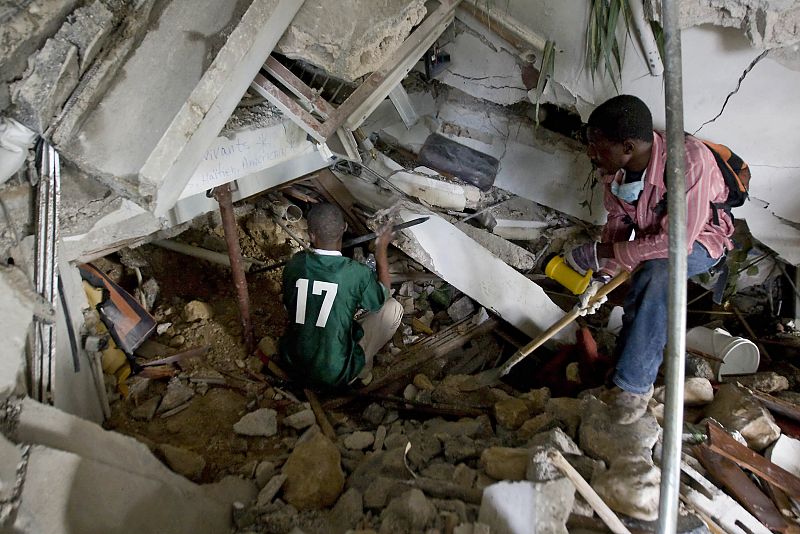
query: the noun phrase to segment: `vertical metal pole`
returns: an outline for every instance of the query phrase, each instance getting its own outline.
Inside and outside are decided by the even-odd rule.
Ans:
[[[250,316],[249,296],[238,235],[238,226],[234,215],[230,184],[225,184],[214,189],[214,196],[219,205],[230,262],[234,285],[236,290],[241,323],[243,340],[247,353],[251,354],[255,349],[254,334]]]
[[[679,27],[679,0],[662,0],[662,12],[664,25],[666,122],[667,132],[667,151],[666,174],[668,194],[669,234],[669,264],[668,331],[666,370],[666,395],[658,528],[657,532],[661,534],[676,532],[678,503],[683,417],[685,343],[685,321],[687,277],[687,264],[685,178],[685,157],[683,116],[681,39]]]

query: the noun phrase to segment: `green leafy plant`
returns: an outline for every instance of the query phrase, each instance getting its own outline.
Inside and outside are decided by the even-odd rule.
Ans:
[[[600,74],[601,68],[609,76],[616,90],[620,89],[625,46],[627,39],[630,34],[631,18],[631,12],[627,0],[591,0],[590,13],[586,33],[586,54],[587,66],[594,82],[595,74]],[[622,37],[618,37],[617,27],[621,20],[625,30]]]
[[[534,94],[535,106],[535,124],[538,128],[539,122],[539,107],[542,95],[548,80],[554,76],[555,41],[548,40],[543,51],[541,65],[539,71],[539,75]]]

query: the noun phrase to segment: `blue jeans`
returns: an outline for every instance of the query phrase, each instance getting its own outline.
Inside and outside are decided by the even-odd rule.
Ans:
[[[619,357],[613,382],[625,391],[638,394],[646,393],[654,382],[663,359],[663,352],[667,342],[668,298],[669,283],[667,258],[644,261],[632,277],[631,288],[624,302],[623,326],[617,341],[617,353]],[[718,262],[720,258],[711,258],[707,250],[696,241],[687,260],[688,277],[706,272]]]

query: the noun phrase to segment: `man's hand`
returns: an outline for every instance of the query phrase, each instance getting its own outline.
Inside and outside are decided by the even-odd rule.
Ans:
[[[583,294],[580,294],[578,306],[580,316],[591,315],[595,313],[607,300],[607,296],[603,296],[590,302],[597,293],[606,283],[602,280],[593,280],[586,289]]]
[[[572,269],[576,270],[582,277],[590,269],[596,273],[600,270],[599,260],[597,254],[597,242],[590,242],[575,247],[565,254],[565,259]]]
[[[376,239],[376,251],[380,249],[387,250],[388,246],[392,240],[394,236],[392,220],[385,222],[377,231],[378,236]]]

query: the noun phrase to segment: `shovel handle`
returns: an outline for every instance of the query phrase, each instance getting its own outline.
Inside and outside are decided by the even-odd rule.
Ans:
[[[514,355],[499,368],[499,376],[505,376],[510,370],[514,366],[580,316],[580,309],[574,308],[562,318],[551,326],[545,331],[526,345],[518,350]],[[629,278],[630,274],[626,271],[622,271],[607,283],[590,299],[589,305],[606,296]]]

